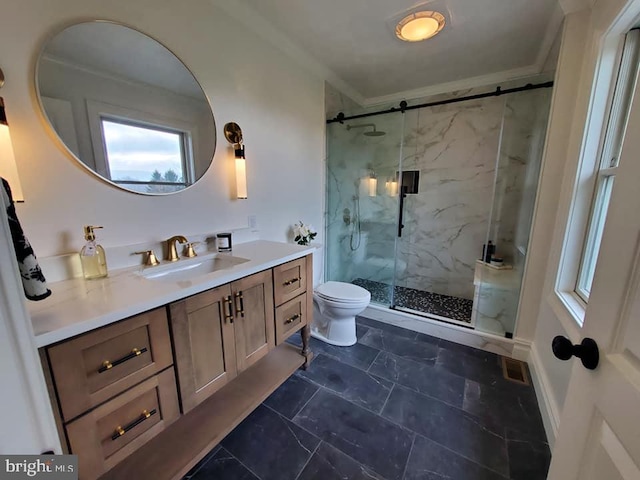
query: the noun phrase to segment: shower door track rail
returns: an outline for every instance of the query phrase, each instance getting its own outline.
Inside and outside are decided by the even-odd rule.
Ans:
[[[456,103],[472,100],[499,96],[519,92],[553,87],[554,81],[544,82],[545,83],[533,84],[530,83],[520,87],[516,87],[503,90],[499,85],[494,91],[461,97],[454,98],[409,106],[405,100],[401,101],[398,107],[394,107],[384,110],[348,116],[345,116],[343,112],[339,112],[335,118],[326,120],[326,123],[329,124],[338,122],[342,123],[347,120],[358,119],[367,117],[400,112],[401,113],[411,110],[423,108]]]

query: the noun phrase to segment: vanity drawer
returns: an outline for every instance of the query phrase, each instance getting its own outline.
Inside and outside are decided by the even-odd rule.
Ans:
[[[179,410],[174,370],[169,368],[125,392],[83,416],[67,424],[66,430],[72,454],[78,455],[80,479],[93,479],[98,477],[152,438],[179,417]]]
[[[276,308],[275,312],[276,332],[276,340],[277,344],[284,342],[291,334],[298,330],[307,323],[306,315],[307,313],[307,295],[303,294],[295,298]]]
[[[289,262],[278,266],[273,269],[274,281],[274,302],[276,306],[280,305],[298,296],[306,291],[307,277],[307,257]]]
[[[162,370],[173,363],[166,310],[164,307],[128,319],[71,339],[48,349],[49,360],[64,420],[68,421]]]

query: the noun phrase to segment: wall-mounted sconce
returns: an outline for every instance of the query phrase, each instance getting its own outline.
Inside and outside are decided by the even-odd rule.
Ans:
[[[247,189],[246,170],[245,149],[243,143],[242,131],[238,124],[229,121],[224,127],[224,133],[225,137],[229,143],[233,144],[235,160],[236,193],[238,199],[248,199]]]
[[[388,195],[393,197],[397,195],[398,193],[398,182],[396,177],[393,177],[386,181],[385,186]]]
[[[4,101],[0,96],[0,176],[7,180],[10,186],[14,201],[19,202],[24,202],[24,196],[19,178],[8,125],[6,115]],[[4,83],[4,75],[0,68],[0,88]]]
[[[371,197],[375,197],[377,194],[377,178],[375,174],[372,170],[368,179],[368,195]]]

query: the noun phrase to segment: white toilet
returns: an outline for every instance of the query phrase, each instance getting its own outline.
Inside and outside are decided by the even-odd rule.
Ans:
[[[357,342],[355,316],[362,312],[368,305],[372,295],[365,289],[356,285],[341,282],[329,281],[318,286],[314,293],[314,317],[311,329],[311,336],[327,343],[338,346],[351,346]]]

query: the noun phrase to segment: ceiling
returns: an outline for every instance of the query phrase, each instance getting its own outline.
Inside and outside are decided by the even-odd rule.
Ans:
[[[279,43],[290,42],[288,49],[308,57],[307,62],[314,62],[325,72],[329,83],[362,104],[372,104],[403,98],[411,98],[536,74],[540,72],[561,25],[563,14],[557,0],[434,0],[419,2],[408,0],[236,0],[242,9],[244,22],[249,17],[265,31],[268,26],[277,32]],[[424,9],[439,11],[446,17],[446,27],[436,36],[423,42],[405,43],[396,38],[394,32],[396,22],[411,12]]]

